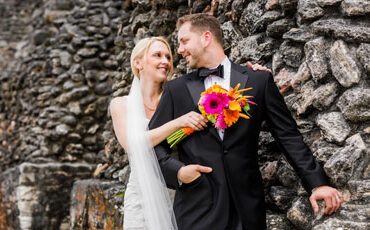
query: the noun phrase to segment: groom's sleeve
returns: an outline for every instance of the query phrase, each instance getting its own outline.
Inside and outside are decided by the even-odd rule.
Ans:
[[[297,125],[285,103],[284,99],[280,93],[270,72],[269,74],[267,82],[265,86],[265,92],[266,120],[272,134],[282,148],[287,159],[301,179],[304,189],[310,194],[313,188],[323,185],[328,185],[329,183],[328,179],[323,169],[316,160],[310,150],[304,142],[302,136],[297,127]]]
[[[172,151],[169,145],[165,139],[163,142],[154,147],[155,152],[157,156],[164,178],[168,187],[175,189],[178,189],[179,185],[178,176],[177,178],[178,171],[184,164],[170,155]],[[156,111],[151,120],[149,124],[149,129],[154,129],[161,126],[166,123],[174,119],[174,104],[171,95],[170,90],[168,87],[169,83],[167,83]]]

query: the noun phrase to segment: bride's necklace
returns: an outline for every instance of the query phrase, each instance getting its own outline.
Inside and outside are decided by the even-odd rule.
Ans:
[[[156,107],[152,108],[154,107],[150,107],[145,103],[143,101],[144,106],[149,110],[151,111],[155,111],[156,109]]]

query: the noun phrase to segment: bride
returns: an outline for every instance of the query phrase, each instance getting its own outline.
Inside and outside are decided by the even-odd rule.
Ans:
[[[156,129],[149,131],[147,127],[149,121],[153,115],[162,92],[164,84],[169,74],[173,73],[172,54],[169,44],[162,38],[158,37],[141,39],[134,48],[131,55],[131,66],[134,78],[130,92],[128,96],[114,98],[111,102],[110,107],[110,111],[112,118],[114,131],[119,142],[128,154],[131,172],[124,199],[124,230],[177,230],[176,222],[168,192],[154,152],[152,147],[163,141],[171,134],[180,128],[185,127],[190,127],[196,130],[201,130],[207,126],[207,120],[199,114],[195,112],[191,112],[171,121]]]

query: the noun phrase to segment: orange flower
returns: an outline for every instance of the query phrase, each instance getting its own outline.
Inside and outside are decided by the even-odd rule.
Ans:
[[[229,127],[237,121],[239,117],[239,111],[237,110],[228,110],[224,109],[223,111],[225,119],[225,122],[228,127]]]
[[[183,131],[186,136],[188,136],[194,132],[195,132],[195,130],[189,127],[185,127],[181,129],[183,130]]]
[[[228,96],[236,99],[242,96],[241,93],[245,91],[251,90],[253,88],[248,88],[240,90],[238,90],[240,86],[240,84],[239,82],[235,88],[230,87],[230,89],[228,93]]]

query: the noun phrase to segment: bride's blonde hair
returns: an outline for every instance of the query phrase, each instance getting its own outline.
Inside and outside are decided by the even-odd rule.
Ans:
[[[134,59],[136,58],[140,59],[144,57],[151,45],[156,41],[158,41],[164,43],[168,49],[170,56],[170,61],[169,59],[170,65],[170,70],[169,72],[171,76],[173,73],[173,58],[170,45],[168,43],[164,38],[160,37],[149,37],[151,38],[146,38],[142,39],[137,43],[132,51],[130,60],[131,64],[131,68],[134,75],[138,77],[140,80],[139,71],[134,64]]]

